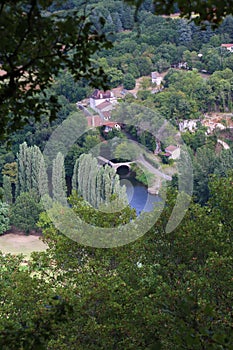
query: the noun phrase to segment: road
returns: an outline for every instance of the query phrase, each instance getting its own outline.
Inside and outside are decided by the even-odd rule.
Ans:
[[[85,115],[85,116],[89,117],[87,116],[92,116],[93,114],[89,112],[87,108],[85,107],[80,103],[76,103],[77,108],[83,111]]]
[[[138,163],[142,164],[145,168],[147,168],[149,172],[153,173],[153,174],[166,180],[171,181],[172,179],[172,177],[163,173],[157,169],[152,166],[148,161],[146,161],[142,154],[141,154],[137,160],[137,164]]]

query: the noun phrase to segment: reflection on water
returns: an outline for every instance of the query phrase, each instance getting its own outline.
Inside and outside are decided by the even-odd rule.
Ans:
[[[128,198],[129,203],[131,207],[136,209],[136,212],[138,216],[142,211],[143,211],[147,212],[152,211],[156,203],[160,202],[161,198],[157,195],[152,195],[147,192],[147,188],[142,184],[133,178],[129,178],[125,179],[121,179],[121,184],[126,186],[126,190]]]

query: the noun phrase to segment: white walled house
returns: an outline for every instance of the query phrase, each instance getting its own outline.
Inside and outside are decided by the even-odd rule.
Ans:
[[[166,154],[165,154],[168,158],[173,159],[175,160],[180,158],[180,148],[179,146],[169,145],[169,146],[165,148],[165,150]]]
[[[112,91],[105,91],[96,89],[93,93],[90,98],[90,107],[95,110],[97,106],[104,102],[110,102],[114,104],[117,100]]]
[[[228,51],[233,52],[233,44],[221,44],[221,49],[222,47],[227,49]]]
[[[152,83],[157,85],[157,86],[161,85],[163,78],[164,77],[160,76],[158,72],[152,72],[151,75],[151,81]]]
[[[198,120],[183,120],[183,121],[179,123],[179,131],[182,132],[188,131],[193,132],[197,129],[197,123],[200,121]]]

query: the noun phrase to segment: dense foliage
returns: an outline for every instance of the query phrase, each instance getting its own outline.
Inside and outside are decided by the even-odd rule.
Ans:
[[[40,226],[44,233],[44,239],[49,245],[48,253],[36,254],[24,273],[18,258],[2,257],[1,267],[2,271],[1,290],[5,297],[2,301],[1,323],[2,335],[0,342],[3,349],[17,349],[19,345],[26,349],[34,349],[38,338],[42,349],[104,349],[172,349],[231,349],[232,339],[232,306],[232,278],[231,274],[232,258],[232,172],[226,180],[212,179],[211,184],[212,197],[205,208],[193,203],[185,216],[182,225],[169,234],[164,233],[164,224],[169,217],[175,197],[175,193],[169,195],[167,206],[156,225],[141,239],[127,246],[106,250],[84,247],[59,234],[45,212],[40,216]],[[73,197],[72,202],[78,215],[89,217],[97,223],[98,217],[89,214],[92,210],[79,199]],[[116,224],[117,213],[107,218]],[[99,216],[99,224],[104,219]]]
[[[232,327],[232,312],[233,200],[233,136],[229,124],[233,98],[233,54],[220,44],[233,42],[233,17],[224,15],[232,13],[231,1],[199,2],[134,0],[87,1],[73,0],[1,1],[0,26],[3,32],[0,45],[1,81],[0,97],[1,135],[26,123],[24,127],[8,135],[8,144],[3,140],[0,146],[1,193],[0,212],[0,234],[5,233],[11,223],[28,234],[33,230],[41,230],[48,251],[33,254],[28,262],[22,257],[0,253],[0,348],[4,350],[78,350],[89,349],[150,350],[154,349],[171,350],[231,350],[233,342]],[[181,132],[193,162],[194,196],[181,224],[169,233],[165,230],[176,201],[179,174],[175,174],[168,189],[165,206],[157,221],[144,236],[129,244],[111,249],[102,249],[85,246],[69,238],[72,222],[67,222],[62,234],[51,219],[64,217],[70,208],[79,219],[93,227],[116,228],[121,235],[123,225],[129,224],[140,230],[135,211],[128,206],[124,207],[125,191],[114,171],[108,167],[98,168],[96,160],[88,152],[105,139],[120,137],[113,156],[121,160],[132,160],[139,154],[122,132],[114,130],[106,134],[103,128],[89,131],[73,144],[65,158],[62,153],[52,154],[53,160],[47,170],[42,152],[53,131],[72,115],[82,126],[87,124],[86,118],[78,111],[75,103],[91,95],[90,82],[97,86],[122,87],[122,100],[134,103],[137,121],[145,124],[149,121],[160,127],[166,118],[179,133],[180,122],[197,121],[196,130]],[[153,153],[159,146],[163,152],[170,142],[169,137],[161,143],[149,132],[128,124],[123,131]],[[229,116],[224,122],[225,130],[216,129],[209,135],[202,122],[206,116],[214,114]],[[153,11],[164,15],[179,10],[183,17],[189,17],[192,12],[198,14],[191,23],[185,19],[154,16]],[[49,192],[54,196],[48,211],[44,213],[40,196]],[[151,71],[163,72],[164,80],[159,88],[151,82]],[[222,20],[221,25],[213,32],[210,23],[205,22],[205,31],[194,24],[207,19],[214,24]],[[66,130],[57,141],[58,149],[70,135]],[[126,91],[133,89],[138,78],[139,90],[135,96]],[[145,226],[158,209],[153,213],[143,214]],[[151,108],[145,115],[140,113],[140,106]],[[122,108],[124,118],[130,117],[130,110]],[[148,158],[156,169],[162,164]],[[66,194],[71,192],[72,185],[74,190],[67,203]],[[80,225],[76,236],[85,234]],[[225,139],[227,149],[217,142]],[[107,198],[109,203],[104,208],[102,200]],[[55,113],[57,118],[51,122],[51,116]],[[103,152],[106,144],[101,144]],[[164,154],[163,160],[169,162]]]
[[[99,167],[96,159],[90,154],[82,154],[77,160],[75,164],[74,169],[72,180],[72,186],[73,190],[76,190],[78,194],[92,206],[95,208],[101,208],[103,205],[107,207],[113,199],[119,200],[121,206],[127,203],[127,198],[125,188],[120,185],[119,177],[116,173],[114,169],[107,165],[104,167]]]
[[[10,228],[9,209],[10,209],[8,204],[0,201],[0,235],[4,233]]]
[[[85,78],[93,81],[97,84],[104,81],[100,69],[94,65],[91,56],[99,49],[110,45],[101,30],[102,24],[100,18],[96,16],[96,21],[99,25],[99,31],[95,30],[90,19],[91,9],[87,10],[87,5],[79,3],[77,8],[62,10],[60,0],[33,1],[18,0],[14,2],[6,0],[1,3],[0,14],[0,22],[2,34],[0,59],[2,72],[0,77],[1,85],[0,95],[1,119],[1,136],[8,130],[14,130],[21,125],[26,123],[32,114],[37,120],[46,110],[50,116],[54,116],[58,108],[58,101],[56,95],[47,95],[46,90],[52,83],[54,76],[58,75],[60,70],[66,67],[76,79]]]
[[[17,197],[15,202],[11,209],[10,218],[11,224],[15,226],[20,229],[28,235],[30,231],[38,229],[36,225],[39,218],[39,214],[42,212],[43,208],[39,200],[37,193],[32,190],[28,192],[23,192]]]

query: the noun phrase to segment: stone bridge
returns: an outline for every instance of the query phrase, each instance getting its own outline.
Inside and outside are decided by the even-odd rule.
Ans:
[[[114,163],[111,161],[101,156],[98,156],[97,158],[98,162],[100,165],[104,165],[106,164],[110,166],[115,169],[116,173],[120,168],[126,168],[124,169],[128,168],[128,172],[129,172],[131,168],[131,164],[136,162],[124,162]]]

